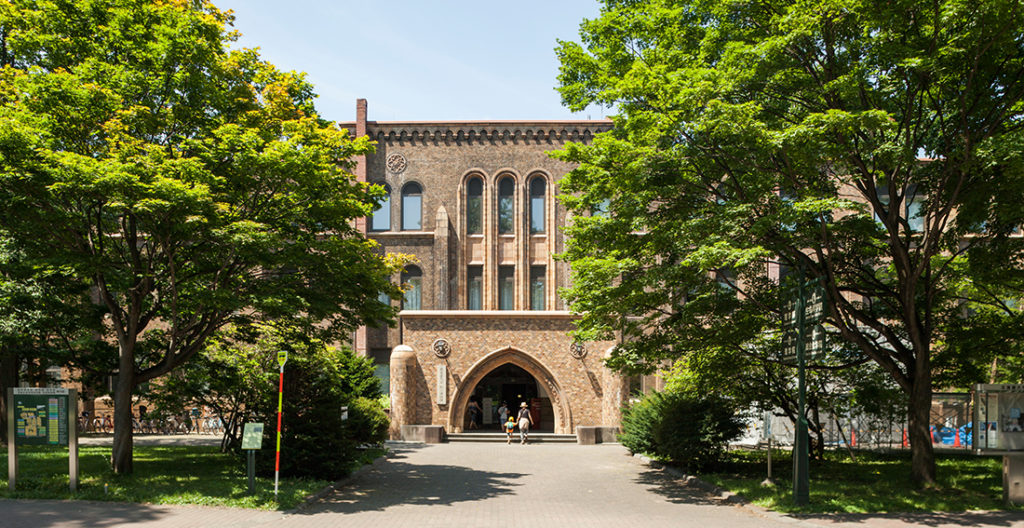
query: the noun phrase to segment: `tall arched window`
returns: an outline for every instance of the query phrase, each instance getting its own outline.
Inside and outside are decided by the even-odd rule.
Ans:
[[[509,177],[505,177],[500,180],[498,190],[498,231],[502,234],[509,234],[514,233],[514,190],[515,186],[513,178]]]
[[[418,183],[412,182],[405,185],[402,189],[402,230],[422,230],[422,188]]]
[[[419,267],[410,265],[403,270],[401,277],[401,281],[404,287],[408,288],[404,293],[402,305],[402,310],[420,310],[422,306],[422,272]]]
[[[467,186],[466,209],[466,222],[468,234],[477,234],[482,233],[482,210],[483,182],[481,178],[475,177],[470,179]]]
[[[370,228],[373,231],[388,231],[391,227],[391,208],[390,199],[391,191],[390,187],[385,184],[381,185],[387,194],[377,209],[375,209],[371,217]]]
[[[546,181],[541,177],[535,177],[530,183],[530,233],[545,233],[545,215],[546,193]]]

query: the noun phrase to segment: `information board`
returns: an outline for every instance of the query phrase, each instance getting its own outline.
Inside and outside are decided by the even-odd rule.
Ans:
[[[973,424],[973,446],[977,453],[995,454],[1024,451],[1024,384],[981,384],[975,386],[975,410]]]
[[[263,437],[263,431],[264,427],[263,423],[245,423],[243,431],[242,446],[242,450],[257,450],[261,448]]]
[[[36,388],[14,388],[14,411],[16,423],[15,440],[18,445],[56,445],[67,446],[69,442],[69,394],[68,389]]]

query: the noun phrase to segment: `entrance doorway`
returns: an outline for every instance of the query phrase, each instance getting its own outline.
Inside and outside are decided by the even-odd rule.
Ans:
[[[539,385],[534,377],[522,368],[508,362],[496,368],[483,377],[473,390],[470,401],[478,404],[483,409],[481,430],[491,432],[502,430],[498,410],[503,402],[507,403],[510,414],[514,417],[518,413],[521,403],[525,402],[530,405],[532,414],[539,414],[539,420],[530,430],[541,432],[553,432],[555,420],[550,395]],[[470,422],[467,414],[465,432],[473,432],[468,426]]]

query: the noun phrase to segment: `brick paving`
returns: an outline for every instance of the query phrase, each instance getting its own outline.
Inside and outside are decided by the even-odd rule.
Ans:
[[[617,445],[580,446],[569,444],[506,445],[502,443],[454,443],[437,445],[393,444],[390,458],[362,471],[323,499],[296,512],[272,512],[192,506],[166,506],[76,501],[0,501],[0,527],[78,528],[91,527],[144,527],[148,528],[225,527],[315,528],[320,527],[464,527],[578,526],[599,527],[751,527],[902,528],[910,526],[949,528],[966,526],[1024,528],[1024,512],[976,512],[945,514],[827,515],[794,519],[750,506],[736,505],[698,489],[681,485],[679,480],[660,470],[650,468]]]

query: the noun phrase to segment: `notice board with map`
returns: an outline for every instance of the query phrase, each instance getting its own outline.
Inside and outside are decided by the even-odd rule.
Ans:
[[[69,442],[69,413],[71,409],[69,390],[60,388],[14,388],[15,441],[19,445],[56,445],[67,446]]]

